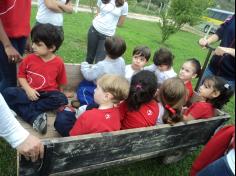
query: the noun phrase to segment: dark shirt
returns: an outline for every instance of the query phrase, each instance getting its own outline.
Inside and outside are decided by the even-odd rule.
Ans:
[[[217,56],[215,55],[213,56],[209,65],[209,69],[214,73],[214,75],[220,76],[225,78],[225,79],[230,81],[235,80],[235,58],[232,56],[228,54],[227,54],[223,56]],[[235,15],[233,15],[233,16],[231,19],[227,21],[223,24],[221,26],[216,32],[216,33],[221,41],[220,45],[221,47],[234,48],[235,50]]]

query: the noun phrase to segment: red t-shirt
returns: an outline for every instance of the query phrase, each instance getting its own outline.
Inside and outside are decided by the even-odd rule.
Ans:
[[[67,82],[65,67],[63,61],[60,57],[57,56],[53,59],[47,62],[46,62],[38,56],[34,55],[36,54],[33,54],[29,55],[21,62],[19,67],[18,78],[25,78],[31,87],[36,90],[41,91],[48,91],[59,90],[59,85],[65,85]]]
[[[185,83],[185,86],[188,92],[187,102],[189,100],[190,100],[193,95],[193,90],[192,83],[189,81]]]
[[[122,127],[120,128],[125,129],[138,128],[152,126],[156,125],[158,116],[159,114],[159,108],[158,103],[154,100],[153,100],[148,103],[142,105],[138,111],[128,111],[128,107],[126,102],[124,102],[121,104],[120,104],[119,108],[123,118],[122,123]]]
[[[29,35],[30,31],[30,26],[31,6],[31,0],[0,0],[0,18],[3,24],[4,29],[8,37],[13,38],[22,37],[26,37]]]
[[[193,103],[187,110],[184,115],[186,115],[186,116],[190,114],[195,119],[204,119],[209,118],[214,116],[214,110],[215,110],[212,104],[211,103],[203,102],[195,102],[197,103]]]
[[[121,126],[120,119],[121,121],[121,115],[118,108],[111,108],[109,109],[103,109],[105,110],[99,109],[94,109],[86,111],[78,118],[70,132],[70,136],[74,136],[78,135],[95,133],[108,132],[120,130]]]

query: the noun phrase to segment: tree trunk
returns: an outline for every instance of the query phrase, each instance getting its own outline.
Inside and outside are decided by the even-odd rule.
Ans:
[[[149,11],[152,0],[149,0],[148,5],[146,10]]]

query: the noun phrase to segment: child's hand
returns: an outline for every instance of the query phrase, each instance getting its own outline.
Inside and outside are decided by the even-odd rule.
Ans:
[[[30,88],[26,90],[26,93],[28,97],[31,101],[35,101],[38,100],[40,95],[35,89]]]

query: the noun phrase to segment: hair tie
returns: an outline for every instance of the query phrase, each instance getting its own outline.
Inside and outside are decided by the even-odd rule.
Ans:
[[[170,111],[173,115],[176,115],[176,110],[173,109],[170,105],[166,104],[165,107],[166,109]]]
[[[229,84],[225,84],[224,86],[227,90],[228,88],[229,90],[230,86]]]
[[[136,89],[140,89],[141,91],[142,87],[142,86],[139,82],[135,87]]]

